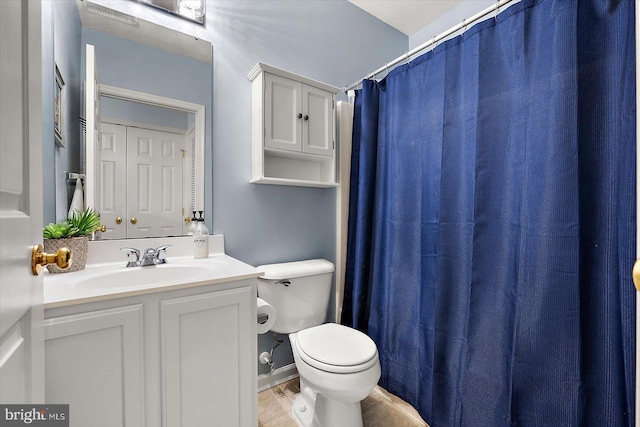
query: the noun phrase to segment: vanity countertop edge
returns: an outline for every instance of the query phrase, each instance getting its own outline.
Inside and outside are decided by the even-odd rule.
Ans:
[[[264,274],[256,268],[223,253],[223,245],[219,245],[220,251],[212,252],[207,259],[195,259],[191,256],[178,256],[168,257],[166,266],[131,267],[125,268],[123,261],[90,264],[83,270],[77,272],[54,274],[44,272],[44,310],[68,306],[176,290],[255,279]],[[143,273],[156,268],[169,268],[177,266],[186,270],[186,274],[176,279],[167,280],[159,279],[142,283],[115,283],[111,286],[85,286],[80,282],[93,279],[98,279],[111,275],[118,280],[122,274],[137,273]],[[209,269],[206,274],[189,274],[189,268]]]

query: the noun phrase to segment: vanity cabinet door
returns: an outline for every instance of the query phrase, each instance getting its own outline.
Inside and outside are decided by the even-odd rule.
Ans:
[[[127,306],[52,318],[45,320],[45,401],[51,404],[70,404],[70,427],[114,427],[119,426],[144,427],[143,378],[142,304]]]
[[[162,409],[163,427],[209,426],[232,427],[256,426],[256,407],[254,358],[256,345],[255,322],[251,324],[250,319],[255,319],[255,293],[252,286],[163,300],[160,304],[161,325]]]

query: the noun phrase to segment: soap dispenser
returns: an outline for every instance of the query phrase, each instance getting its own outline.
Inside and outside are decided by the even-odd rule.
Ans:
[[[194,258],[208,258],[209,250],[209,233],[204,221],[203,211],[198,211],[200,216],[197,220],[197,223],[194,229],[193,240]]]

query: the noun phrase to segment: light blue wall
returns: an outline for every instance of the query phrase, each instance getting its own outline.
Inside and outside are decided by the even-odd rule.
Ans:
[[[144,124],[148,124],[173,128],[181,130],[187,130],[190,123],[194,122],[194,118],[189,118],[190,115],[196,117],[192,113],[160,107],[102,96],[100,103],[102,122],[109,119],[124,120]]]
[[[210,41],[214,47],[213,98],[213,150],[209,152],[212,167],[206,170],[208,181],[207,192],[213,201],[213,233],[224,234],[226,251],[230,255],[253,265],[321,257],[335,262],[335,189],[321,189],[250,184],[251,170],[251,86],[246,76],[258,61],[339,87],[348,85],[406,51],[409,42],[406,36],[344,0],[207,0],[206,24],[202,26],[129,0],[94,0],[101,4],[155,23]],[[285,344],[274,353],[276,364],[282,366],[293,362],[290,351]],[[268,351],[273,343],[269,334],[258,337],[258,352]],[[259,366],[261,374],[268,369],[264,366]],[[339,99],[347,99],[341,93]]]
[[[81,137],[78,117],[81,115],[78,100],[80,96],[80,41],[81,25],[78,11],[75,2],[43,2],[42,12],[43,60],[43,187],[44,223],[66,219],[74,182],[67,182],[65,172],[80,172],[82,160],[80,154]],[[65,84],[66,97],[63,132],[65,147],[56,147],[53,130],[53,107],[54,63],[57,64]]]
[[[227,253],[253,265],[314,258],[325,258],[335,262],[335,189],[319,189],[248,184],[251,174],[251,90],[246,75],[258,61],[340,87],[348,85],[407,49],[407,37],[345,1],[315,1],[207,1],[207,27],[214,45],[214,232],[224,234]],[[282,366],[293,362],[290,349],[280,347],[274,354],[275,365]],[[269,351],[273,343],[269,334],[259,337],[259,352]],[[260,374],[268,371],[267,366],[259,366]],[[333,317],[333,301],[331,301],[329,318]]]
[[[428,25],[414,33],[409,38],[409,49],[412,49],[428,41],[434,37],[446,31],[465,20],[488,8],[496,5],[496,0],[464,0],[463,2]]]

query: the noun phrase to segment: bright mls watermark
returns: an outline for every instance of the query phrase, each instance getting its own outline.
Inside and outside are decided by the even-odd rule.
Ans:
[[[28,425],[40,427],[69,427],[69,404],[40,405],[14,405],[16,404],[6,405],[0,404],[0,427],[24,426]]]

